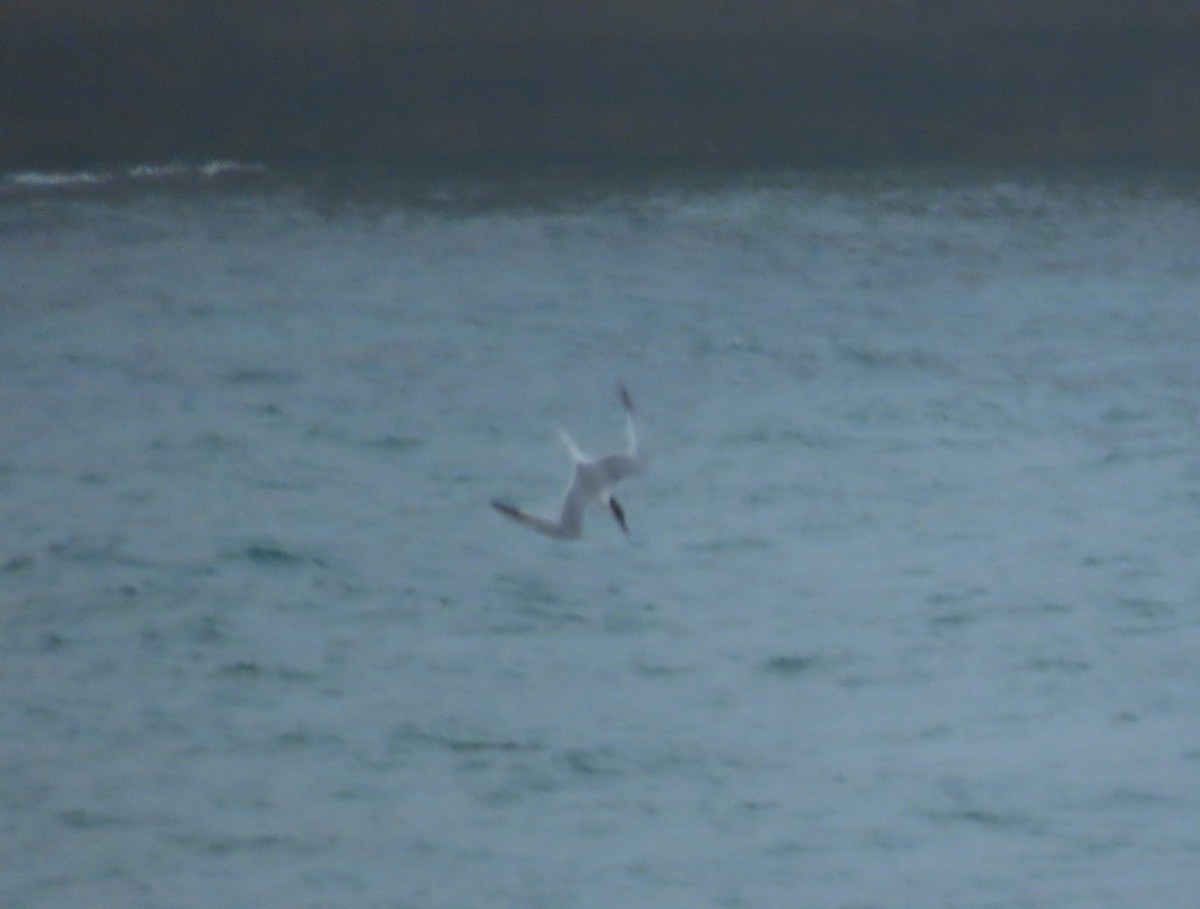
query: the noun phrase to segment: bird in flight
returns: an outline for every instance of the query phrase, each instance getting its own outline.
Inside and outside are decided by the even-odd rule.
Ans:
[[[634,421],[635,410],[632,399],[624,385],[619,383],[618,390],[621,403],[625,411],[628,442],[628,450],[591,459],[585,455],[566,432],[560,429],[559,434],[573,462],[573,475],[557,518],[534,515],[501,500],[491,500],[493,508],[515,521],[553,538],[565,540],[579,539],[582,535],[582,518],[585,505],[597,504],[609,511],[625,534],[629,534],[624,510],[610,490],[620,480],[643,473],[645,469],[645,456],[638,442]]]

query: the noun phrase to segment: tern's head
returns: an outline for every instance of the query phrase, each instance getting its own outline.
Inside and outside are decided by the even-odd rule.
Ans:
[[[629,530],[626,522],[624,510],[615,497],[610,495],[608,499],[608,505],[614,517],[624,533],[628,536]]]

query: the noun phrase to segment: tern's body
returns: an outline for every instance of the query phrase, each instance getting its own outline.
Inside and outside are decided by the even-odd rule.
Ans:
[[[619,391],[622,404],[626,411],[628,443],[628,451],[592,459],[583,454],[567,434],[560,430],[560,436],[572,459],[574,468],[572,479],[564,497],[559,516],[555,518],[533,515],[502,501],[493,500],[492,504],[495,509],[516,521],[554,538],[568,540],[578,539],[582,534],[582,519],[584,508],[589,504],[598,504],[610,511],[624,532],[628,534],[624,511],[611,492],[611,488],[622,479],[641,473],[645,468],[645,460],[637,439],[634,422],[634,407],[627,391],[622,384]]]

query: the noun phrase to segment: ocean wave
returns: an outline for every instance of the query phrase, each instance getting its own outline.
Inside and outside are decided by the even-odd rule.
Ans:
[[[185,184],[206,183],[223,179],[268,176],[272,171],[266,164],[229,160],[212,160],[199,164],[181,163],[141,164],[115,168],[104,168],[56,171],[23,170],[0,175],[0,185],[11,191],[32,193],[42,191],[83,190],[119,186],[173,183]]]

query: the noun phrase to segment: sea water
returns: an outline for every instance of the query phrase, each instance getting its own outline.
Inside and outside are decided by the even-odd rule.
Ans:
[[[110,175],[9,175],[0,201],[0,903],[7,907],[379,907],[388,909],[694,907],[1193,907],[1200,886],[1200,184],[1183,175],[980,173],[767,174],[717,179],[462,181],[317,187],[252,168],[217,165]],[[575,544],[545,539],[491,511],[492,497],[553,513],[570,474],[557,427],[597,454],[624,444],[616,382],[632,390],[651,469],[618,489],[632,534],[596,509]]]

